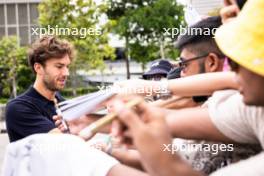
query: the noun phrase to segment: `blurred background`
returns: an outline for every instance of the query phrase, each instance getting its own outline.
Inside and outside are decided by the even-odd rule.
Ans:
[[[109,85],[116,81],[134,78],[140,78],[142,74],[150,65],[151,61],[159,59],[167,59],[173,61],[177,61],[179,53],[174,47],[177,36],[170,35],[163,29],[179,29],[186,26],[184,15],[184,10],[188,6],[192,7],[202,16],[217,15],[222,5],[222,0],[128,0],[16,0],[0,0],[0,170],[3,158],[4,150],[8,142],[4,120],[4,112],[7,101],[17,96],[28,88],[34,82],[34,76],[27,64],[27,50],[31,43],[36,39],[48,32],[51,34],[57,29],[61,32],[58,36],[66,39],[73,43],[77,51],[76,60],[71,66],[70,71],[70,76],[66,88],[61,92],[64,97],[69,98],[84,94],[98,90],[98,86]],[[71,33],[67,33],[69,28]]]

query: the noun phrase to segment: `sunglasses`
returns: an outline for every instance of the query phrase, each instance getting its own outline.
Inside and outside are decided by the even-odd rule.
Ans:
[[[146,76],[146,80],[150,80],[159,81],[164,78],[166,78],[166,75],[164,74],[159,74],[155,75],[152,75]]]
[[[178,63],[180,68],[183,69],[185,69],[187,67],[188,63],[194,61],[208,56],[209,54],[208,53],[200,56],[199,56],[188,59],[182,57],[178,58],[180,59],[180,62]]]

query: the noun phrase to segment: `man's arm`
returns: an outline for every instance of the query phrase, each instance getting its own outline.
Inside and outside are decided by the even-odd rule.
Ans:
[[[147,173],[143,172],[127,166],[122,164],[118,164],[111,168],[107,175],[108,176],[125,176],[123,175],[130,176],[150,176]]]
[[[226,142],[235,142],[221,133],[212,122],[207,108],[195,107],[197,108],[189,108],[178,110],[166,110],[166,120],[172,135],[175,137],[187,139],[200,139],[213,141]]]
[[[136,150],[127,150],[119,148],[113,148],[111,153],[111,157],[112,156],[118,160],[122,163],[126,165],[140,170],[144,170],[141,163],[140,159],[141,159],[139,152]]]
[[[149,104],[156,106],[156,107],[160,107],[168,109],[179,109],[183,108],[194,107],[200,104],[197,104],[199,103],[194,102],[192,98],[190,97],[184,97],[174,96],[166,100],[159,99],[159,100],[152,102]]]
[[[231,72],[216,72],[214,73],[210,73],[200,74],[178,79],[172,80],[169,81],[168,89],[175,95],[188,96],[211,95],[214,91],[220,90],[227,89],[238,89],[238,85],[236,81],[235,80],[235,73]]]
[[[76,119],[75,119],[71,121],[67,121],[68,126],[71,134],[79,134],[80,131],[91,124],[95,122],[101,118],[102,118],[102,115],[88,114]],[[62,124],[62,117],[57,115],[56,115],[52,117],[54,118],[53,119],[58,130],[59,130],[62,132],[66,130],[64,126]],[[101,129],[100,130],[101,133],[109,133],[110,131],[110,125],[107,125]]]
[[[12,142],[23,138],[33,134],[42,133],[47,133],[54,130],[56,127],[53,122],[46,117],[42,115],[36,107],[31,103],[29,103],[25,101],[18,101],[14,100],[7,105],[6,110],[6,123],[11,143]]]
[[[141,157],[142,164],[149,175],[154,176],[170,176],[174,175],[181,176],[201,176],[202,174],[198,172],[193,170],[190,166],[183,161],[181,157],[176,154],[172,154],[170,151],[164,150],[164,144],[171,144],[172,140],[167,126],[164,117],[164,112],[160,111],[156,108],[150,106],[143,102],[137,105],[137,110],[131,109],[126,108],[122,101],[114,103],[114,110],[118,115],[119,120],[126,126],[128,131],[124,131],[123,133],[119,133],[121,138],[129,137],[139,152],[142,158]],[[129,130],[130,135],[126,135]]]
[[[211,95],[215,91],[219,90],[228,89],[237,89],[238,85],[235,79],[235,73],[231,72],[217,72],[213,73],[207,73],[195,75],[183,78],[174,79],[172,80],[168,80],[168,88],[174,95],[181,96],[190,96]],[[162,81],[133,80],[126,80],[128,81],[117,82],[116,85],[124,89],[125,93],[130,94],[130,93],[134,94],[142,95],[144,96],[149,94],[154,95],[159,92]],[[131,93],[129,90],[133,90]],[[121,94],[124,92],[122,90]]]

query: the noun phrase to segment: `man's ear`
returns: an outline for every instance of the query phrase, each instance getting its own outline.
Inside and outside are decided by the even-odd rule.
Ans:
[[[220,58],[214,53],[208,53],[210,54],[206,57],[205,64],[206,72],[215,72],[220,71],[220,65],[221,67]]]
[[[42,75],[44,70],[43,66],[39,63],[35,63],[34,65],[34,69],[37,75]]]

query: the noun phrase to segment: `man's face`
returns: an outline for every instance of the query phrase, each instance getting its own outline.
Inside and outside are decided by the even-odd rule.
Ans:
[[[237,80],[240,86],[239,89],[240,92],[243,96],[243,101],[248,105],[264,106],[264,93],[263,89],[264,85],[264,77],[263,77],[252,72],[243,67],[239,66],[239,67],[237,70]]]
[[[66,54],[64,57],[60,58],[53,58],[46,61],[45,66],[43,66],[43,69],[42,80],[46,88],[52,91],[57,91],[63,89],[66,83],[67,78],[69,75],[69,71],[68,67],[71,62],[71,61],[68,55]]]
[[[180,56],[181,60],[184,64],[183,68],[181,72],[181,77],[191,76],[192,75],[199,74],[205,71],[201,69],[202,65],[201,60],[205,58],[206,57],[202,57],[195,59],[197,60],[190,60],[193,58],[198,57],[200,56],[196,55],[187,48],[184,48],[182,51]]]
[[[152,75],[146,76],[146,80],[150,80],[159,81],[164,78],[166,78],[166,75],[164,74],[156,74]]]

